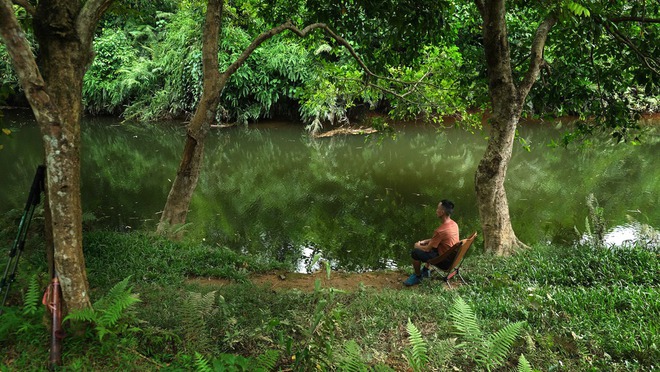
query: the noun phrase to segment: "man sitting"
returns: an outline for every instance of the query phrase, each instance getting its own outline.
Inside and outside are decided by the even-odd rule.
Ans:
[[[445,199],[440,202],[435,213],[441,221],[440,226],[435,230],[432,238],[416,242],[411,253],[413,261],[413,267],[415,272],[403,283],[407,286],[412,286],[420,283],[423,276],[429,276],[428,268],[421,269],[421,262],[426,262],[449,251],[454,245],[460,241],[458,227],[455,221],[450,218],[454,208],[454,203]]]

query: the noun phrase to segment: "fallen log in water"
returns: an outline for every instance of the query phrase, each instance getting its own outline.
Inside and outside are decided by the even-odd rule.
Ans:
[[[378,132],[376,129],[368,127],[351,128],[347,127],[341,127],[332,130],[314,135],[314,137],[319,138],[324,138],[342,134],[347,135],[347,134],[358,135],[369,134]]]

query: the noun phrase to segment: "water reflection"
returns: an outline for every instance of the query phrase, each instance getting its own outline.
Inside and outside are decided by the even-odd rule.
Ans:
[[[429,127],[397,128],[396,138],[375,135],[310,139],[297,124],[272,124],[213,131],[207,144],[204,168],[190,208],[187,236],[191,239],[229,246],[241,251],[305,265],[318,252],[335,268],[358,271],[407,265],[412,242],[429,236],[436,226],[435,207],[440,198],[452,198],[457,206],[455,217],[463,237],[479,229],[474,186],[474,172],[486,145],[485,133],[472,134],[456,129],[439,130]],[[607,226],[627,227],[629,210],[637,210],[636,219],[656,228],[660,227],[659,193],[660,169],[655,165],[660,144],[657,136],[649,135],[643,146],[614,146],[606,141],[595,140],[594,147],[552,148],[546,145],[562,135],[552,127],[539,125],[522,125],[520,131],[531,145],[530,153],[516,144],[506,184],[514,229],[524,242],[546,241],[567,244],[580,240],[587,211],[584,199],[592,192],[604,208]],[[160,216],[180,156],[184,132],[180,124],[164,124],[148,126],[120,125],[114,119],[100,119],[85,122],[83,128],[83,204],[86,228],[135,229],[153,229]],[[22,208],[26,191],[42,152],[38,129],[28,118],[10,113],[4,119],[15,131],[0,153],[0,212]]]

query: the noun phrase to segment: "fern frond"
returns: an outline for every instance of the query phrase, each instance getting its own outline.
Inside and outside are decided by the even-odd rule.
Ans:
[[[131,276],[129,276],[117,283],[102,297],[93,304],[93,307],[97,309],[103,309],[109,306],[109,304],[114,303],[117,298],[123,297],[127,290],[128,284]],[[128,292],[130,292],[129,288]]]
[[[23,315],[33,315],[38,313],[40,309],[40,302],[42,295],[39,285],[38,279],[35,273],[30,279],[28,286],[27,292],[25,294],[24,300]]]
[[[72,320],[90,322],[95,324],[95,329],[101,342],[106,334],[114,334],[118,332],[116,327],[122,317],[126,316],[126,310],[136,303],[140,301],[137,295],[131,293],[131,288],[127,286],[130,276],[118,283],[104,296],[100,299],[90,308],[86,308],[72,311],[63,321]]]
[[[406,350],[406,356],[413,371],[422,371],[426,365],[428,361],[427,357],[428,349],[426,342],[423,339],[421,333],[413,323],[409,319],[406,328],[409,335],[410,348]]]
[[[181,307],[181,324],[183,331],[184,340],[189,350],[207,350],[210,343],[207,329],[206,318],[216,311],[215,302],[216,292],[212,291],[204,295],[194,292],[188,292],[184,301]]]
[[[106,327],[111,327],[117,324],[123,315],[125,315],[125,310],[129,308],[134,304],[140,301],[135,294],[130,293],[130,288],[124,292],[115,294],[114,298],[110,302],[106,302],[105,308],[97,309],[98,314],[100,314],[96,321],[97,324]]]
[[[450,314],[456,334],[464,338],[469,343],[475,345],[483,342],[483,335],[480,328],[475,314],[471,307],[459,296],[457,296],[451,309]]]
[[[507,357],[516,338],[519,336],[523,326],[525,325],[525,321],[510,324],[490,336],[487,342],[488,348],[484,362],[491,367],[497,367],[503,364]]]
[[[63,323],[69,320],[71,320],[86,322],[95,322],[97,314],[93,308],[82,308],[84,309],[73,310],[63,319]]]
[[[339,370],[347,372],[363,372],[368,371],[367,365],[362,361],[361,355],[362,351],[356,341],[351,339],[344,344],[344,349],[343,356],[339,364]]]
[[[429,351],[430,359],[435,366],[441,366],[445,364],[451,357],[456,347],[456,338],[450,338],[452,339],[441,340],[433,343],[433,348]]]
[[[275,367],[280,356],[280,352],[277,350],[267,350],[266,352],[258,356],[255,360],[255,366],[257,371],[272,371]]]
[[[195,352],[195,363],[196,371],[201,372],[213,372],[213,370],[210,365],[208,361],[204,356],[197,352]]]
[[[213,315],[213,313],[218,309],[213,305],[215,305],[216,297],[216,291],[212,291],[203,296],[201,303],[203,307],[203,312],[204,316],[208,316]]]
[[[96,331],[98,336],[99,341],[102,342],[105,335],[108,334],[114,334],[114,332],[110,329],[100,325],[97,325],[95,328]]]
[[[518,366],[518,372],[531,372],[533,371],[530,363],[528,362],[523,354],[520,355]]]

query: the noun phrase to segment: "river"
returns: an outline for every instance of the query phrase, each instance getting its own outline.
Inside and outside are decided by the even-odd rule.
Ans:
[[[187,225],[183,226],[187,238],[295,263],[302,272],[310,257],[318,253],[339,269],[356,270],[386,268],[409,263],[408,252],[414,241],[429,237],[436,225],[435,207],[440,199],[447,198],[456,202],[455,217],[463,237],[480,230],[474,188],[474,172],[486,145],[487,132],[451,128],[441,129],[428,125],[396,125],[392,135],[342,136],[312,140],[298,123],[265,122],[244,128],[211,129],[201,177],[191,205]],[[612,244],[626,244],[633,240],[647,239],[660,228],[660,168],[658,164],[660,141],[657,130],[647,134],[641,145],[617,145],[606,139],[591,138],[588,145],[552,146],[562,138],[558,123],[521,123],[519,132],[529,149],[517,141],[509,168],[506,185],[514,230],[522,241],[570,245],[586,238],[588,214],[586,199],[592,193],[598,201],[607,229],[607,241]],[[182,150],[185,131],[181,123],[123,124],[115,118],[83,119],[82,190],[85,229],[153,230],[163,208]],[[0,127],[12,129],[11,136],[0,136],[0,215],[22,209],[36,166],[42,162],[42,148],[39,131],[29,113],[15,110],[5,112]],[[475,251],[483,247],[478,240]]]

